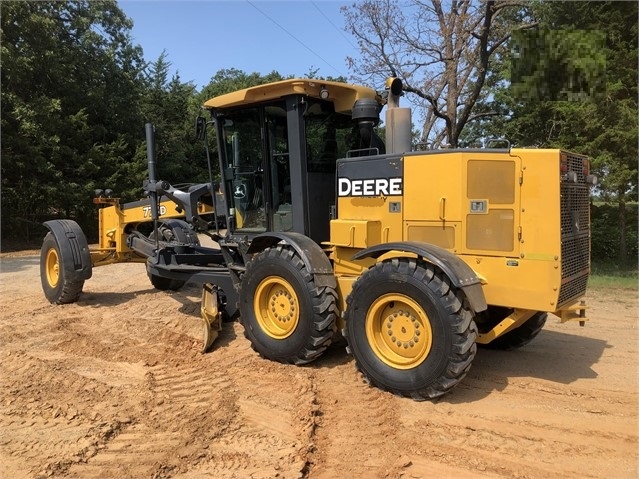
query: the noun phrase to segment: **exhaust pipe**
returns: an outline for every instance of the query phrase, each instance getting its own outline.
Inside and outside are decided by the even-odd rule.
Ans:
[[[386,89],[388,92],[386,118],[386,147],[387,153],[396,154],[401,154],[412,150],[412,133],[411,108],[401,108],[399,105],[399,99],[403,91],[402,81],[398,78],[389,78],[386,82]]]

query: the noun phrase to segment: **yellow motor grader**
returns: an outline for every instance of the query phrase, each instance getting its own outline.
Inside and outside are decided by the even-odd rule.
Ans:
[[[549,312],[564,320],[586,321],[584,297],[590,269],[589,186],[596,182],[585,156],[552,149],[458,149],[411,151],[411,109],[399,107],[402,82],[392,77],[382,91],[344,83],[305,79],[292,79],[253,87],[212,98],[204,104],[211,117],[196,120],[198,136],[204,139],[211,124],[215,128],[221,184],[201,184],[182,190],[156,177],[153,128],[147,124],[149,178],[143,186],[148,199],[127,205],[103,195],[95,200],[100,205],[99,246],[90,248],[80,227],[71,220],[49,220],[41,254],[41,278],[46,297],[53,303],[76,302],[94,266],[127,261],[143,261],[153,285],[160,289],[179,289],[187,280],[203,284],[204,350],[208,350],[221,327],[221,315],[237,316],[254,350],[269,360],[301,365],[318,358],[341,333],[358,367],[371,385],[421,401],[447,393],[466,376],[479,345],[504,349],[520,348],[540,333]],[[214,247],[201,246],[198,234],[208,234],[218,245]],[[385,106],[385,140],[375,132]],[[216,227],[224,217],[224,229]]]

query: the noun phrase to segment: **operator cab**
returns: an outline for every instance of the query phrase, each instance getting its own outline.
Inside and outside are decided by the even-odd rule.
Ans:
[[[367,154],[384,152],[384,145],[371,129],[377,122],[379,107],[374,90],[335,82],[316,82],[312,80],[286,80],[282,82],[255,87],[214,98],[205,103],[205,107],[210,108],[216,125],[220,168],[228,208],[229,234],[251,237],[269,231],[302,233],[318,243],[329,240],[330,211],[335,204],[336,160],[364,151]],[[367,126],[353,120],[354,103],[362,98],[367,105]]]

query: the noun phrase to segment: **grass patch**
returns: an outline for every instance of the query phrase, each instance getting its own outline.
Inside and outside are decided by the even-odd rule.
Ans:
[[[589,279],[588,286],[589,288],[598,289],[631,289],[638,290],[639,288],[637,277],[633,278],[628,277],[612,276],[592,274]]]
[[[618,288],[639,290],[639,275],[637,267],[620,266],[613,263],[599,263],[593,262],[591,275],[589,279],[588,287],[606,289]]]

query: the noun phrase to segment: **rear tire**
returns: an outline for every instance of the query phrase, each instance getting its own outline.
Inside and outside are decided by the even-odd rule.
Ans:
[[[537,312],[529,319],[519,327],[509,332],[482,346],[484,348],[498,350],[512,350],[520,348],[531,342],[542,330],[547,320],[547,312]]]
[[[76,302],[81,294],[85,280],[77,280],[73,281],[67,278],[59,246],[53,233],[49,232],[45,237],[41,248],[40,259],[40,274],[42,286],[45,296],[51,303],[58,304],[66,304]]]
[[[199,239],[186,222],[179,220],[169,220],[158,225],[158,233],[160,242],[170,245],[175,244],[180,244],[194,246],[200,246]],[[152,284],[156,289],[164,291],[177,291],[185,285],[185,281],[160,276],[152,274],[147,271],[147,274]],[[155,241],[155,230],[149,235],[149,239]]]
[[[466,375],[476,354],[477,329],[473,319],[473,315],[462,294],[451,285],[449,279],[438,269],[431,264],[410,258],[394,258],[377,264],[364,273],[355,283],[352,291],[347,300],[345,336],[358,368],[372,385],[396,394],[420,400],[441,396],[458,384]]]
[[[283,363],[298,364],[308,363],[318,358],[329,346],[336,330],[337,308],[336,304],[337,294],[332,287],[320,287],[315,284],[314,278],[297,252],[284,244],[266,249],[258,254],[249,262],[241,283],[240,306],[240,321],[244,328],[245,336],[251,343],[253,349],[266,358]]]

